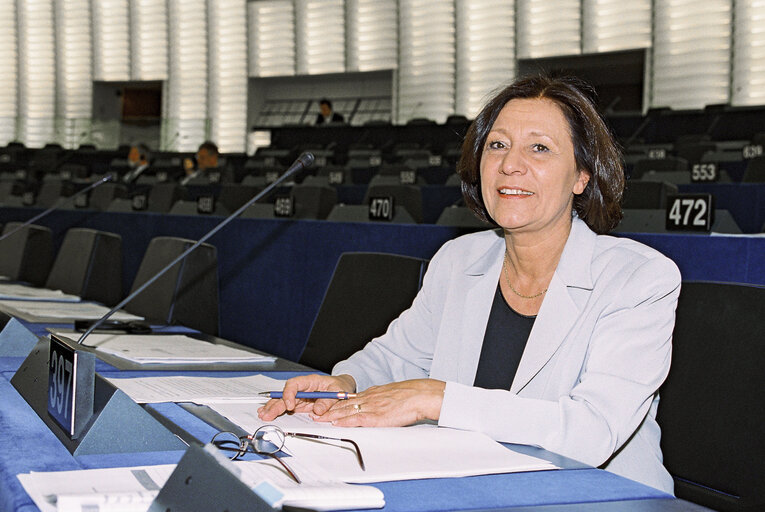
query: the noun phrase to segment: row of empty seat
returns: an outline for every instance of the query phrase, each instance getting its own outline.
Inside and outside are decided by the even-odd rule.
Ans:
[[[40,225],[30,225],[19,229],[20,223],[10,222],[4,227],[3,234],[10,234],[0,242],[0,275],[9,280],[61,291],[111,307],[123,300],[122,283],[122,238],[117,234],[85,228],[72,228],[68,230],[55,256],[51,229]],[[181,324],[213,335],[218,333],[218,289],[217,252],[214,246],[203,243],[187,257],[183,264],[177,264],[124,307],[126,311],[144,317],[150,322],[165,325]],[[134,291],[192,245],[194,241],[171,237],[158,237],[152,239],[144,254],[130,291]]]

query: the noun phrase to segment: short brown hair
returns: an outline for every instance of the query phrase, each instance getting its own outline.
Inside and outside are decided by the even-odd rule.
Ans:
[[[519,78],[490,99],[473,121],[466,134],[457,168],[466,205],[485,221],[492,222],[481,195],[480,166],[483,150],[488,134],[501,110],[510,100],[540,98],[549,99],[558,105],[568,122],[574,148],[575,160],[578,168],[588,171],[591,176],[584,191],[574,197],[574,209],[593,231],[600,234],[607,233],[617,225],[622,217],[621,203],[625,182],[621,152],[594,103],[595,92],[588,84],[574,77],[557,77],[549,75],[537,75]]]

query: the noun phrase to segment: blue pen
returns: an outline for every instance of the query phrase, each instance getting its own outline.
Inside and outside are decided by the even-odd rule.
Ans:
[[[338,399],[342,400],[354,398],[356,397],[356,393],[336,392],[297,392],[296,398],[305,399]],[[282,391],[268,391],[259,393],[262,395],[268,396],[270,398],[282,398]]]

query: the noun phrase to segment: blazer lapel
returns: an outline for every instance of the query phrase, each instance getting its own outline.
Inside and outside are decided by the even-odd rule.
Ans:
[[[572,298],[569,292],[570,287],[592,290],[592,282],[590,266],[596,236],[583,221],[574,216],[570,234],[558,265],[549,286],[545,298],[535,321],[510,390],[515,393],[520,392],[539,372],[551,358],[566,338],[580,314],[580,308]]]
[[[461,331],[459,335],[459,357],[457,363],[457,381],[471,386],[474,381],[487,324],[501,269],[504,246],[504,239],[499,235],[497,242],[493,244],[489,250],[465,270],[466,287],[464,301],[464,322],[461,322]]]

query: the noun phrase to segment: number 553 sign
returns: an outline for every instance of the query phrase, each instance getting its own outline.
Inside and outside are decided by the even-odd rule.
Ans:
[[[713,214],[714,214],[713,197],[711,194],[679,194],[679,195],[667,195],[666,220],[666,229],[669,231],[702,231],[709,232],[714,221]]]

